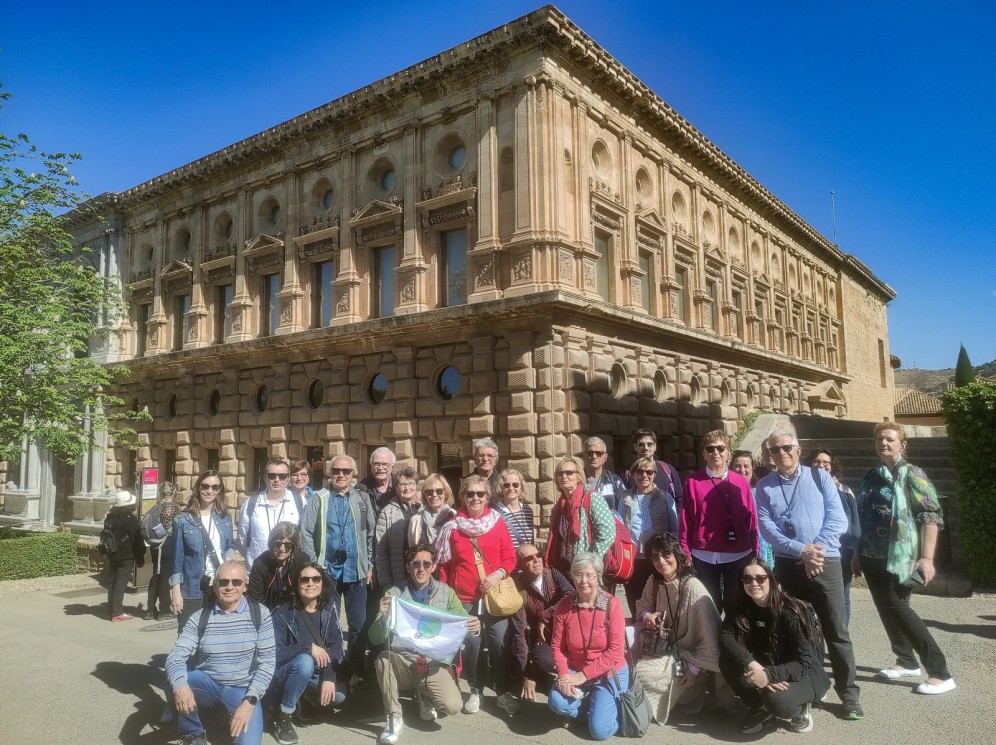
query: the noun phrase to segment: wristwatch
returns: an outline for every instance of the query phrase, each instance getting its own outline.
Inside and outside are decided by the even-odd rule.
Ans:
[[[258,703],[258,697],[253,695],[245,695],[242,700],[243,702],[247,702],[254,706]]]

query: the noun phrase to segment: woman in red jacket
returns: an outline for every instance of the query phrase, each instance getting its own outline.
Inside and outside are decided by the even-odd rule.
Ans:
[[[481,636],[467,636],[462,669],[470,687],[470,695],[463,708],[464,713],[471,714],[479,711],[481,694],[489,667],[488,655],[494,670],[494,688],[498,696],[498,706],[511,715],[519,712],[520,704],[510,689],[510,650],[505,648],[509,619],[493,617],[483,610],[482,597],[494,584],[511,575],[516,565],[515,553],[507,526],[498,513],[487,506],[491,496],[490,484],[486,478],[473,475],[464,480],[460,488],[459,508],[456,517],[440,527],[436,542],[440,580],[452,588],[468,612],[480,619],[482,631],[486,637],[487,655],[480,655]]]
[[[729,615],[733,609],[741,570],[750,559],[758,555],[758,526],[756,508],[749,483],[743,476],[726,468],[730,455],[730,442],[725,433],[717,430],[702,436],[702,452],[707,468],[689,476],[685,484],[679,527],[679,540],[686,554],[690,556],[698,578],[708,590],[717,608]]]
[[[624,651],[625,639],[625,620],[620,601],[600,588],[603,561],[594,553],[582,552],[575,555],[571,567],[571,575],[576,591],[563,598],[555,608],[551,648],[559,676],[549,695],[549,703],[552,711],[575,720],[586,715],[590,734],[595,740],[604,740],[614,735],[619,728],[619,697],[629,686],[629,673]]]

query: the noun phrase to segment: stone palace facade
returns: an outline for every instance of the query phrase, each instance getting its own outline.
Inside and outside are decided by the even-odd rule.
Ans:
[[[100,196],[104,223],[79,218],[72,227],[79,241],[100,250],[102,272],[120,277],[129,317],[106,323],[92,345],[99,360],[124,364],[131,374],[115,389],[130,409],[150,411],[137,452],[114,443],[69,467],[28,446],[21,463],[9,465],[5,521],[64,523],[81,532],[95,532],[106,509],[106,488],[134,486],[138,468],[157,466],[185,491],[200,470],[216,466],[238,499],[258,487],[258,472],[269,455],[313,461],[344,450],[364,465],[372,448],[387,444],[404,461],[455,477],[470,470],[472,440],[492,435],[501,448],[501,467],[517,466],[527,477],[527,498],[550,511],[555,463],[593,433],[604,437],[621,468],[631,452],[626,438],[635,427],[652,427],[679,467],[694,467],[696,437],[715,427],[735,432],[747,413],[759,408],[871,421],[891,416],[893,395],[885,309],[895,293],[854,256],[843,253],[735,163],[554,7],[548,6],[266,131],[121,193]]]

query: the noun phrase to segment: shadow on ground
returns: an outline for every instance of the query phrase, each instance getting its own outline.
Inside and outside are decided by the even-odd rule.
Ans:
[[[953,624],[941,621],[931,620],[924,620],[925,624],[929,627],[945,631],[954,634],[968,634],[987,639],[996,639],[996,624],[992,623],[986,624]],[[993,617],[980,616],[981,619],[986,620]]]

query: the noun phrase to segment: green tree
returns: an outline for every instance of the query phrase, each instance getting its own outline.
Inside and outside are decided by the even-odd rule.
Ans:
[[[47,153],[38,149],[25,134],[9,136],[0,132],[0,460],[18,459],[24,436],[71,460],[90,448],[95,433],[109,428],[103,405],[121,402],[101,393],[117,371],[94,363],[88,355],[88,342],[94,331],[98,311],[118,308],[117,290],[96,272],[86,249],[77,246],[60,222],[59,214],[83,207],[83,197],[68,168],[81,156],[64,153]],[[0,90],[0,108],[10,94]]]
[[[974,370],[967,353],[963,345],[961,345],[959,354],[955,370],[955,387],[960,387],[975,382],[975,375]]]

